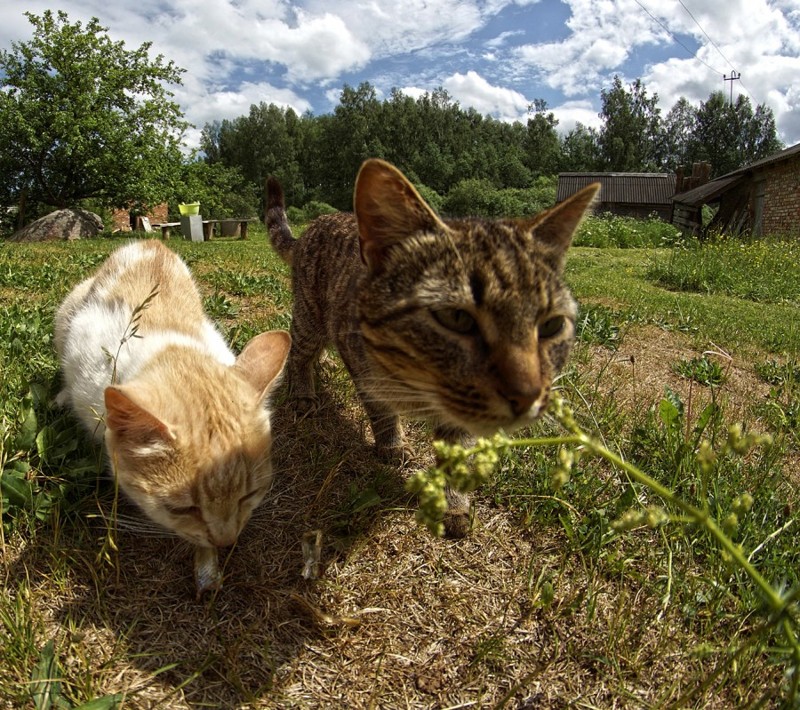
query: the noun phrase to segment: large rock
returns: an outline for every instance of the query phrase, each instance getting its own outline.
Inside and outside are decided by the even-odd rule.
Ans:
[[[11,236],[11,241],[26,242],[32,242],[52,240],[72,240],[96,237],[103,231],[104,227],[101,217],[95,213],[79,208],[68,208],[53,212],[31,223]]]

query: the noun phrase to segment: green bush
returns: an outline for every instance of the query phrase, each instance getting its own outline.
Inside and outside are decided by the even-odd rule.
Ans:
[[[286,213],[288,221],[293,224],[301,224],[305,223],[306,219],[305,213],[302,209],[295,206],[290,206],[286,208]]]
[[[522,189],[518,188],[496,189],[488,179],[468,179],[460,181],[449,191],[442,204],[442,210],[445,214],[455,217],[475,216],[489,218],[509,217],[510,218],[532,216],[551,206],[555,198],[555,183],[553,178],[539,177],[531,188]]]
[[[326,203],[319,201],[310,201],[304,206],[303,211],[305,217],[305,221],[310,221],[322,215],[335,213],[339,210]]]
[[[415,186],[419,193],[432,209],[438,213],[442,210],[444,200],[440,194],[433,189],[423,184],[416,183]]]

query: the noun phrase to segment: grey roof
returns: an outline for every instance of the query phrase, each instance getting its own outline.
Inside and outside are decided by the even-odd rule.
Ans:
[[[730,174],[708,182],[697,187],[674,196],[674,202],[696,207],[713,201],[717,197],[735,184],[743,180],[745,176],[738,174]]]
[[[755,169],[761,168],[800,155],[800,143],[791,147],[755,161],[741,168],[714,179],[698,187],[674,196],[674,201],[683,204],[697,206],[713,201],[718,196],[746,178],[746,175]]]
[[[744,173],[756,168],[763,167],[767,165],[785,160],[800,154],[800,143],[761,159],[755,161],[745,166],[722,177]]]
[[[591,173],[577,172],[559,173],[556,202],[560,202],[584,187],[595,182],[601,182],[600,201],[604,203],[615,203],[653,205],[669,205],[675,190],[676,176],[670,173],[634,173],[600,172]]]

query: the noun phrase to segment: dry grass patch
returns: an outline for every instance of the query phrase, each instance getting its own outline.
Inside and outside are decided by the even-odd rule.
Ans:
[[[752,362],[727,354],[710,342],[707,349],[699,351],[693,342],[696,338],[677,332],[669,332],[655,326],[628,324],[616,350],[598,346],[588,346],[586,362],[581,362],[581,373],[584,381],[596,383],[597,391],[604,397],[612,396],[620,408],[634,413],[641,410],[643,403],[658,402],[668,387],[698,413],[712,399],[711,389],[675,373],[674,364],[704,355],[718,362],[725,374],[725,383],[716,388],[717,401],[723,406],[730,420],[752,419],[753,405],[767,397],[770,387],[755,375]]]
[[[666,557],[655,533],[645,551],[622,540],[600,561],[569,543],[561,526],[531,518],[521,522],[518,511],[479,496],[476,529],[467,540],[434,539],[413,521],[413,503],[404,491],[401,475],[377,463],[366,441],[366,423],[334,361],[327,362],[324,406],[315,416],[296,422],[289,404],[278,401],[275,416],[275,485],[226,561],[224,587],[213,600],[195,602],[189,547],[171,538],[147,538],[122,530],[114,536],[119,551],[104,565],[96,558],[109,532],[89,509],[56,530],[44,530],[26,544],[17,538],[5,555],[6,588],[22,595],[35,625],[35,648],[53,638],[71,697],[123,693],[126,708],[185,707],[321,708],[326,707],[503,707],[532,708],[665,706],[699,685],[725,651],[725,639],[708,640],[698,624],[687,624],[680,609],[665,602],[664,587],[651,582],[667,572]],[[657,367],[664,367],[664,353],[681,356],[690,352],[675,336],[646,331],[640,339],[629,338],[617,358],[631,354],[649,376],[634,381],[622,360],[604,364],[600,352],[591,351],[591,363],[605,372],[603,381],[632,406],[644,407],[648,394],[659,394]],[[693,697],[689,706],[732,708],[756,697],[762,688],[779,684],[781,670],[754,655],[745,674]],[[304,580],[301,540],[311,529],[322,531],[321,577]],[[421,428],[411,428],[417,449],[428,451]],[[669,386],[681,387],[680,378],[669,375]],[[101,509],[109,510],[109,491],[105,491]]]

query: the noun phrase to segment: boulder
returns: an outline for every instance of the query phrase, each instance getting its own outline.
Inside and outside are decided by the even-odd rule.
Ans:
[[[33,242],[53,240],[72,240],[95,237],[102,233],[104,226],[100,216],[92,212],[78,208],[68,208],[55,211],[29,224],[11,236],[9,240],[20,242]]]

